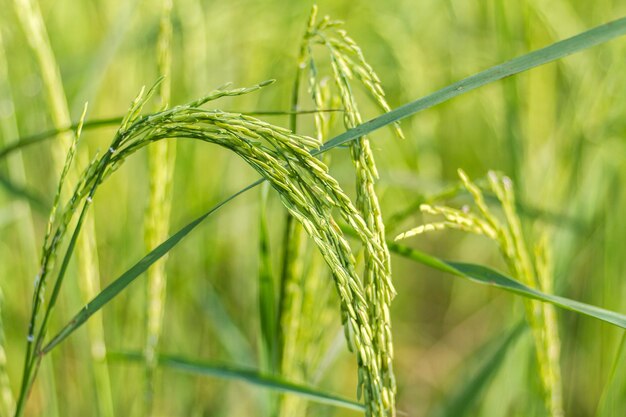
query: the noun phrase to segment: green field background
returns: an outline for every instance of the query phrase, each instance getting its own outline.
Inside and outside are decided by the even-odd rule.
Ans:
[[[456,184],[458,167],[474,178],[483,178],[490,169],[504,172],[517,186],[521,217],[528,233],[547,231],[552,239],[555,264],[555,294],[626,313],[626,194],[626,39],[620,39],[473,91],[403,121],[404,141],[385,128],[370,135],[380,174],[378,191],[390,238],[425,221],[418,208],[421,201]],[[626,15],[626,2],[614,0],[562,0],[478,1],[444,0],[319,1],[319,12],[341,20],[381,79],[392,109],[493,65]],[[398,293],[392,309],[399,410],[410,416],[437,416],[460,390],[479,385],[477,374],[496,346],[525,315],[519,297],[447,275],[393,256],[393,277]],[[168,289],[160,351],[187,358],[257,367],[259,346],[258,289],[258,234],[260,190],[256,188],[220,210],[170,253],[167,264]],[[228,82],[241,87],[276,78],[276,83],[250,95],[212,102],[208,107],[237,111],[288,111],[297,53],[312,3],[301,1],[225,1],[175,0],[172,18],[172,105],[187,103]],[[40,6],[62,76],[72,120],[78,120],[85,102],[89,102],[87,120],[122,116],[142,86],[151,86],[159,76],[156,63],[160,2],[130,0],[41,1]],[[0,288],[8,376],[14,395],[19,387],[33,284],[44,230],[58,178],[49,155],[58,142],[54,138],[0,161]],[[608,416],[626,414],[626,364],[610,379],[624,330],[574,313],[557,310],[562,348],[564,403],[567,416],[593,416],[610,390],[619,392],[608,403]],[[147,153],[141,150],[103,185],[94,204],[102,286],[111,282],[144,255],[143,224],[148,198]],[[3,123],[0,145],[53,128],[38,67],[9,0],[0,0],[0,26],[8,70],[1,80],[0,119]],[[233,153],[209,144],[180,140],[177,147],[171,227],[175,231],[218,202],[259,177]],[[268,391],[245,383],[190,375],[166,369],[157,372],[155,416],[219,416],[266,415],[261,404]],[[86,330],[81,328],[49,356],[29,400],[27,415],[72,416],[98,415]],[[483,389],[473,394],[463,416],[545,416],[531,333],[524,332],[507,350]],[[141,278],[102,311],[106,341],[109,351],[141,351],[145,337],[145,282]],[[445,259],[470,262],[507,270],[494,245],[487,239],[453,231],[424,234],[406,243]],[[338,303],[336,318],[326,330],[338,351],[314,383],[323,390],[355,399],[356,365],[343,343]],[[116,416],[143,416],[144,372],[140,364],[112,359],[109,364]],[[82,305],[75,269],[71,268],[51,327],[58,330]],[[268,216],[273,262],[278,266],[285,211],[276,195],[269,193]],[[347,149],[334,149],[330,174],[354,197],[353,171]],[[80,142],[92,154],[105,152],[115,132],[115,125],[85,131]],[[359,416],[358,412],[311,404],[307,416]],[[379,114],[364,92],[356,90],[366,120]],[[33,212],[36,239],[30,242],[25,229],[27,205]],[[301,114],[298,133],[313,135],[313,117]],[[287,115],[259,117],[277,125],[288,126]],[[449,203],[459,207],[470,199],[462,193]],[[302,109],[313,108],[311,101],[302,100]],[[343,131],[339,122],[332,133]]]

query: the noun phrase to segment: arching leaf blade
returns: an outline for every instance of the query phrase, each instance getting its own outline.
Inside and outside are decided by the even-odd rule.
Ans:
[[[358,411],[364,411],[364,406],[358,402],[343,398],[339,396],[322,391],[316,388],[291,382],[278,377],[261,374],[253,369],[203,361],[190,360],[174,356],[160,355],[158,361],[158,366],[187,373],[239,381],[276,391],[300,396],[315,402]],[[141,363],[144,359],[142,352],[123,352],[110,354],[112,358],[129,360]]]
[[[483,86],[499,80],[554,61],[575,53],[609,41],[613,39],[626,34],[626,17],[598,26],[574,36],[521,56],[483,71],[452,84],[424,97],[404,105],[364,123],[337,136],[324,144],[320,149],[320,153],[365,135],[402,119]]]
[[[395,253],[438,270],[482,284],[493,286],[524,297],[544,302],[615,325],[622,328],[626,328],[626,315],[563,297],[544,293],[540,291],[526,286],[518,281],[490,268],[480,265],[466,263],[446,261],[417,250],[392,242],[388,242],[389,249]]]
[[[262,183],[262,179],[237,192],[188,224],[175,233],[145,256],[103,290],[92,300],[80,310],[68,324],[60,330],[41,351],[46,354],[83,324],[94,314],[114,298],[153,264],[166,254],[194,229],[201,224],[204,219],[230,201],[246,191]]]

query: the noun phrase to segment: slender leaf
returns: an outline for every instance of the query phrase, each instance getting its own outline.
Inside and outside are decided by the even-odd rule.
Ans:
[[[596,27],[564,40],[552,44],[544,48],[529,53],[483,71],[450,85],[418,100],[411,102],[364,123],[339,135],[327,142],[319,149],[320,153],[339,145],[350,141],[421,111],[429,108],[487,84],[548,63],[583,50],[606,42],[615,38],[626,34],[626,18],[622,18]]]
[[[290,382],[273,376],[262,375],[255,370],[248,368],[242,368],[234,366],[208,362],[193,361],[173,356],[159,355],[158,366],[174,369],[182,372],[235,380],[263,387],[272,390],[297,395],[319,403],[326,404],[358,411],[364,411],[364,406],[360,403],[321,391],[315,388]],[[123,359],[138,362],[143,362],[143,356],[141,352],[110,353],[111,358]]]
[[[466,263],[446,261],[405,246],[400,245],[394,242],[388,242],[389,249],[393,252],[407,258],[439,270],[479,283],[489,285],[529,298],[553,304],[553,305],[610,323],[622,328],[626,328],[626,315],[559,296],[544,293],[529,287],[505,275],[484,266]]]
[[[51,340],[42,350],[44,354],[51,350],[80,326],[89,318],[115,297],[153,264],[167,253],[203,221],[204,219],[230,201],[246,191],[262,183],[262,179],[248,186],[212,208],[208,211],[185,226],[149,253],[102,291],[91,301],[81,309],[67,325],[55,336]]]

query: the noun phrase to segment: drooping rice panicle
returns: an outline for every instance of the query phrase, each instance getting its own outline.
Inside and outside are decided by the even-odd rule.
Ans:
[[[378,364],[385,387],[382,396],[384,401],[382,405],[366,401],[369,415],[395,415],[395,379],[392,366],[393,352],[389,306],[395,294],[391,281],[390,256],[385,241],[385,229],[375,187],[378,174],[369,142],[365,136],[350,144],[351,154],[356,173],[357,191],[357,206],[370,229],[374,231],[376,241],[382,252],[375,255],[366,248],[364,278],[370,318],[374,326],[374,335],[372,339],[377,355]],[[309,61],[309,87],[315,102],[320,100],[321,92],[317,81],[318,70],[313,57],[313,45],[322,44],[330,57],[332,77],[344,111],[344,124],[346,128],[352,128],[362,123],[362,119],[353,91],[351,80],[356,77],[383,111],[389,111],[390,107],[386,102],[380,80],[372,68],[366,61],[360,48],[340,27],[342,23],[338,21],[331,21],[328,16],[316,22],[317,9],[314,5],[301,49],[301,54],[309,54],[299,59],[303,68],[305,59]],[[399,127],[396,123],[394,128],[398,137],[404,137]],[[321,126],[324,122],[321,115],[316,120],[316,125]],[[376,261],[381,258],[382,264]]]
[[[543,348],[545,355],[544,362],[541,366],[541,375],[546,392],[546,403],[551,416],[564,416],[563,399],[563,388],[560,365],[561,351],[561,343],[558,330],[558,320],[555,308],[552,304],[541,303],[542,313],[540,316],[543,322],[542,334]],[[539,288],[546,293],[553,293],[553,264],[550,246],[546,235],[542,235],[535,247],[535,253],[536,271]]]
[[[553,278],[548,246],[544,235],[535,249],[535,257],[531,258],[516,207],[512,181],[508,178],[490,171],[488,177],[489,188],[496,196],[504,214],[504,224],[499,220],[486,203],[482,191],[463,171],[459,169],[459,176],[464,186],[473,198],[478,213],[474,214],[467,208],[463,210],[440,206],[434,207],[427,205],[421,205],[422,212],[444,217],[444,222],[428,223],[398,235],[396,240],[435,230],[455,229],[486,236],[497,244],[512,274],[524,284],[532,288],[537,288],[544,292],[551,293]],[[551,304],[525,299],[524,303],[528,321],[532,330],[535,342],[535,348],[544,395],[546,408],[551,417],[560,417],[564,415],[560,366],[560,343],[556,313]]]

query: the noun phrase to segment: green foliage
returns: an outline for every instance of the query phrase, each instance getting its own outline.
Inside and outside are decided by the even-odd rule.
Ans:
[[[609,1],[591,4],[578,1],[462,4],[455,2],[398,3],[390,8],[371,1],[349,11],[341,2],[321,7],[336,16],[351,16],[347,24],[311,13],[303,37],[298,37],[307,9],[301,4],[205,3],[195,0],[164,1],[160,9],[139,2],[50,6],[33,0],[14,0],[15,8],[0,17],[0,125],[0,185],[0,287],[5,295],[0,332],[0,413],[20,415],[86,415],[244,415],[253,413],[276,416],[358,413],[375,416],[438,414],[539,415],[611,415],[623,405],[623,296],[621,242],[623,198],[614,191],[623,180],[623,91],[623,41],[560,60],[626,34],[623,6]],[[414,249],[388,240],[387,233],[408,228],[420,206],[425,215],[442,218],[404,233],[403,237],[449,228],[482,235],[482,239],[456,233],[422,236]],[[499,173],[475,184],[463,173],[457,185],[451,175],[461,165],[470,172],[484,172],[490,165],[512,174],[515,184]],[[534,344],[514,344],[521,331],[516,298],[522,299]],[[139,94],[123,117],[112,117],[143,82],[161,76],[155,86]],[[206,200],[221,201],[169,236],[170,225],[181,223]],[[261,197],[246,207],[228,204],[249,191],[263,183]],[[496,243],[510,277],[484,265],[498,264],[488,243]],[[231,78],[249,88],[221,87],[197,99],[207,85],[218,85]],[[388,125],[403,140],[382,142],[375,132]],[[91,107],[73,124],[69,109],[77,110],[89,96]],[[237,381],[266,389],[244,396]],[[428,277],[441,271],[466,280],[433,280]],[[130,285],[146,273],[149,292]],[[448,261],[426,254],[432,251],[473,263]],[[538,368],[525,366],[522,356],[537,358]],[[480,72],[475,69],[518,55],[513,59]],[[419,118],[407,120],[400,131],[398,121],[423,111]],[[48,223],[40,216],[53,201]],[[200,376],[233,380],[224,385]],[[43,241],[37,264],[35,241]],[[146,147],[147,161],[135,155]],[[558,315],[555,306],[575,313]],[[336,337],[342,323],[346,340]],[[144,364],[141,374],[130,363]],[[543,237],[550,224],[551,242]],[[506,377],[506,385],[489,383]]]

